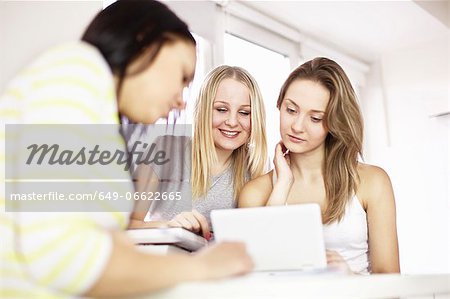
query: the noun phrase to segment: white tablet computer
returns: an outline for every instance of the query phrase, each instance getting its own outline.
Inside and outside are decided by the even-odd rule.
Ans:
[[[234,241],[241,241],[245,243],[248,251],[255,264],[255,271],[303,270],[325,269],[327,265],[320,208],[318,204],[300,204],[298,205],[217,210],[212,211],[211,215],[214,237],[217,242],[229,240]]]

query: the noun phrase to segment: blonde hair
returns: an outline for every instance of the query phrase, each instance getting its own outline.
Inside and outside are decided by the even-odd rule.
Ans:
[[[329,131],[325,141],[325,157],[323,167],[324,181],[328,206],[324,214],[324,222],[329,223],[342,220],[347,203],[356,192],[359,177],[357,171],[358,155],[362,156],[363,128],[363,121],[356,95],[347,76],[342,68],[335,61],[325,58],[319,57],[305,63],[293,71],[283,85],[281,89],[277,103],[277,107],[279,108],[291,83],[297,80],[310,80],[320,84],[330,91],[330,99],[326,109],[325,126]]]
[[[239,67],[222,65],[212,70],[207,76],[201,88],[194,110],[194,128],[192,148],[192,191],[194,199],[205,195],[210,187],[211,172],[212,166],[218,159],[216,154],[212,131],[212,122],[213,106],[219,84],[225,79],[231,78],[245,85],[248,89],[250,94],[251,112],[251,131],[248,144],[245,144],[234,150],[231,157],[233,180],[234,197],[237,198],[241,189],[246,182],[248,173],[252,179],[263,174],[267,159],[267,149],[265,125],[265,110],[261,94],[255,79],[245,70]]]

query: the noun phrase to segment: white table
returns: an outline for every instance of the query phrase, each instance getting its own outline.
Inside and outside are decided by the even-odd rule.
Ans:
[[[366,276],[347,276],[325,275],[304,275],[300,276],[286,275],[260,277],[253,277],[249,276],[212,282],[192,283],[186,283],[145,298],[159,299],[168,298],[172,299],[181,298],[268,298],[331,298],[368,299],[381,298],[450,299],[450,274],[434,275],[413,275],[381,274]]]

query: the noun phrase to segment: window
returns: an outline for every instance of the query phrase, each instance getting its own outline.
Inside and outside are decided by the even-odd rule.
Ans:
[[[288,57],[284,55],[243,39],[231,34],[226,33],[224,43],[224,58],[225,64],[243,67],[256,79],[260,88],[264,100],[266,111],[266,126],[268,141],[269,156],[273,156],[275,145],[280,140],[279,129],[279,113],[276,107],[276,103],[281,86],[287,77],[290,71],[290,61]]]

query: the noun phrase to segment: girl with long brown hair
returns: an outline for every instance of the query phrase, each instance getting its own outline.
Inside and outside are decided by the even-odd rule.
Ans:
[[[398,243],[397,239],[394,195],[389,177],[381,168],[359,162],[358,158],[362,156],[363,131],[363,122],[356,95],[346,74],[336,62],[326,58],[316,58],[305,63],[293,71],[282,86],[277,103],[280,114],[280,124],[281,142],[276,146],[274,162],[275,170],[248,183],[241,192],[239,200],[239,207],[282,205],[308,203],[317,203],[321,206],[328,263],[342,268],[350,273],[362,274],[388,272],[399,272]]]

